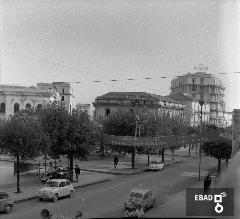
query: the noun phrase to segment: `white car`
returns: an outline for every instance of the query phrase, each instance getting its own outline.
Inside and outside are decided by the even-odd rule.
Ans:
[[[130,209],[134,208],[135,205],[141,205],[141,206],[145,212],[148,208],[149,208],[154,206],[155,202],[155,199],[153,195],[151,190],[149,189],[133,189],[132,191],[131,189],[129,196],[125,202],[125,209]]]
[[[61,197],[67,196],[71,198],[73,194],[74,190],[74,188],[70,181],[66,179],[51,179],[53,180],[48,180],[46,184],[46,187],[43,188],[38,191],[38,198],[40,201],[44,199],[50,199],[56,202],[60,196]]]
[[[159,171],[163,169],[164,167],[164,163],[163,163],[160,161],[153,161],[149,164],[148,169],[149,170],[154,170]]]

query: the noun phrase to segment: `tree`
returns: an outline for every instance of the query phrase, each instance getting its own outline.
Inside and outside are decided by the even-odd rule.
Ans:
[[[137,129],[138,136],[145,137],[157,137],[162,136],[179,135],[187,132],[186,126],[184,123],[183,118],[179,115],[172,115],[168,112],[164,111],[161,113],[157,114],[147,111],[146,113],[142,113],[136,114],[138,113],[122,112],[116,113],[112,115],[108,118],[103,121],[103,130],[105,134],[121,136],[135,136],[135,132]],[[139,153],[145,153],[149,154],[151,150],[140,147],[137,149]],[[164,147],[161,151],[162,153],[162,161],[164,162]],[[115,149],[116,151],[116,146]]]
[[[99,130],[86,114],[74,110],[71,114],[67,112],[65,108],[56,104],[52,104],[47,107],[41,111],[38,115],[40,119],[45,131],[49,136],[51,140],[50,156],[56,159],[63,155],[67,155],[69,159],[70,163],[70,172],[69,174],[71,182],[73,179],[73,159],[75,158],[86,157],[89,153],[95,146],[100,144],[100,135]]]
[[[221,172],[221,160],[224,159],[230,159],[231,157],[232,146],[231,139],[224,138],[220,138],[218,141],[212,142],[207,142],[202,145],[202,149],[204,153],[208,156],[215,157],[217,160],[218,158],[218,174],[222,173]]]
[[[20,160],[32,159],[39,155],[40,151],[44,151],[44,145],[42,145],[42,140],[47,138],[43,132],[41,125],[37,117],[33,115],[31,111],[24,110],[20,111],[6,121],[2,128],[1,141],[4,148],[5,153],[14,157],[17,161],[17,192],[20,193],[20,174],[19,176],[20,168]]]

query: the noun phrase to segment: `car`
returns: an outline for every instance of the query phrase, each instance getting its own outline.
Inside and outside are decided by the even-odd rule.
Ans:
[[[126,210],[134,208],[132,207],[137,204],[138,205],[140,204],[144,211],[145,211],[149,208],[154,206],[155,202],[155,198],[152,193],[151,189],[145,189],[139,188],[141,189],[132,189],[130,192],[129,196],[125,202],[125,208]]]
[[[73,186],[68,179],[52,179],[47,181],[46,186],[38,191],[38,198],[41,202],[41,200],[49,199],[54,201],[55,203],[58,199],[58,198],[67,196],[71,198],[73,196],[73,192],[75,191]]]
[[[10,213],[12,210],[14,206],[14,202],[9,196],[6,192],[0,192],[0,212]]]
[[[163,169],[164,167],[164,163],[163,163],[160,161],[153,161],[149,164],[148,169],[149,170],[154,170],[159,171]]]

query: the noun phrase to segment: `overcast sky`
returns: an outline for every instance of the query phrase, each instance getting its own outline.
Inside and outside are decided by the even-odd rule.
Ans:
[[[228,72],[228,75],[219,75],[226,87],[226,95],[227,109],[240,108],[240,74],[230,72],[240,72],[240,2],[236,0],[163,0],[129,0],[1,0],[1,6],[2,23],[1,52],[1,82],[14,84],[33,85],[41,81],[46,82],[59,81],[82,82],[73,86],[77,102],[92,103],[96,97],[110,91],[145,91],[165,95],[169,94],[170,81],[175,77],[193,71],[193,67],[201,63],[209,67],[208,73],[215,73]],[[151,80],[143,80],[147,77],[154,78]],[[94,80],[103,81],[98,83],[93,83]],[[137,80],[128,81],[129,77]],[[109,82],[114,79],[118,82]],[[160,78],[166,75],[166,79]]]

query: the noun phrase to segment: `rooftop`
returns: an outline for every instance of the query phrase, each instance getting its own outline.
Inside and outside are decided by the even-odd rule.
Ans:
[[[176,93],[178,94],[172,94],[165,96],[171,98],[177,101],[193,101],[195,100],[188,95],[185,95],[181,93]]]
[[[144,92],[110,92],[108,93],[97,97],[96,100],[111,99],[139,99],[152,100],[173,103],[178,104],[180,103],[171,98],[162,96],[160,95],[153,94]]]

